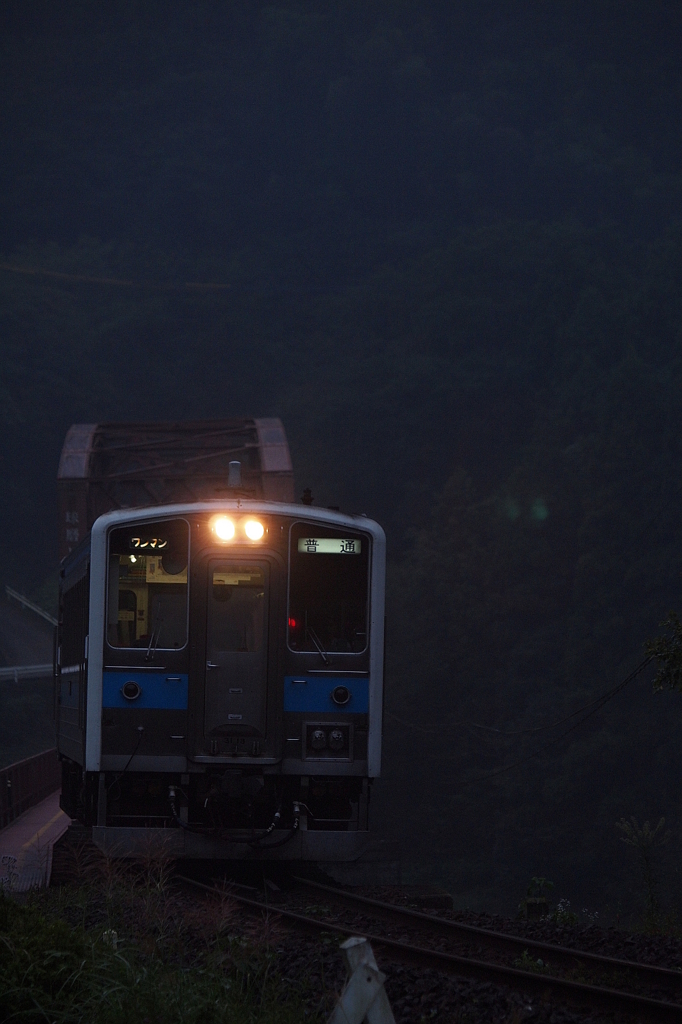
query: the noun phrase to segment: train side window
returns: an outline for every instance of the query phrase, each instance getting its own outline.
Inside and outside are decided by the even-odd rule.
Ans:
[[[189,530],[186,521],[170,520],[120,528],[112,531],[109,538],[109,553],[107,641],[112,648],[150,648],[156,650],[178,650],[187,644],[188,599],[188,564]]]
[[[369,552],[370,537],[343,528],[297,523],[292,526],[290,537],[288,632],[289,648],[294,651],[326,653],[362,653],[367,647],[368,631]]]

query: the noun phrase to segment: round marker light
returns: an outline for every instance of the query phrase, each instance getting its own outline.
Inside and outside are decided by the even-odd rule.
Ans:
[[[321,750],[325,748],[327,744],[327,738],[324,730],[319,728],[312,731],[310,742],[312,749],[317,750]]]
[[[215,516],[211,523],[211,528],[218,540],[225,542],[233,539],[235,534],[235,526],[231,519],[223,515]]]
[[[124,683],[121,689],[122,696],[129,701],[133,701],[139,698],[142,692],[141,688],[137,682],[131,680]]]
[[[264,527],[262,523],[256,520],[247,520],[244,526],[244,530],[248,538],[253,541],[260,540],[264,534]]]
[[[337,751],[342,750],[345,745],[345,740],[343,731],[337,728],[332,730],[329,735],[329,746],[332,750]]]

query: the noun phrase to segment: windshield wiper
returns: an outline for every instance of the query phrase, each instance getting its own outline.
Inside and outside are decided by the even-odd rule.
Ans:
[[[329,665],[329,659],[326,652],[322,646],[319,639],[312,628],[308,626],[306,631],[312,640],[314,645],[321,657],[325,665]]]
[[[146,661],[153,661],[155,656],[156,650],[160,636],[162,623],[160,623],[157,629],[152,632],[145,658]]]

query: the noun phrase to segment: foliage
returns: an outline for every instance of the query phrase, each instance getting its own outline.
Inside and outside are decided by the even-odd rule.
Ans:
[[[554,888],[554,883],[543,877],[533,877],[528,885],[525,898],[519,904],[520,916],[527,919],[537,916],[560,925],[575,925],[578,921],[578,915],[570,910],[570,900],[562,897],[553,908],[548,902],[551,892]],[[537,962],[542,966],[542,961]]]
[[[629,821],[623,817],[615,826],[622,834],[620,838],[622,842],[636,850],[640,866],[645,906],[644,922],[646,927],[655,931],[660,923],[661,911],[659,888],[654,865],[654,849],[662,846],[669,841],[671,833],[665,830],[665,818],[661,817],[653,830],[647,820],[640,826],[635,816],[632,816]]]
[[[514,965],[517,969],[534,973],[550,973],[552,969],[540,958],[535,958],[529,955],[527,950],[524,950],[521,957],[514,959]]]
[[[521,900],[518,907],[520,916],[527,919],[536,916],[557,920],[559,915],[562,919],[566,918],[566,912],[569,902],[565,900],[561,900],[557,909],[552,914],[548,902],[548,898],[554,887],[554,883],[543,877],[534,876],[528,886],[525,898]]]
[[[231,939],[217,939],[210,950],[198,955],[192,964],[161,955],[157,945],[153,955],[145,954],[139,945],[119,943],[116,931],[99,927],[86,930],[52,915],[44,916],[35,905],[21,906],[14,900],[0,893],[0,989],[3,993],[3,1020],[52,1021],[62,1024],[86,1021],[93,1024],[162,1024],[211,1024],[265,1021],[285,1024],[301,1019],[302,1008],[270,970],[270,959],[256,948]],[[90,897],[97,891],[90,887]]]
[[[528,886],[526,896],[532,898],[546,898],[554,887],[554,883],[543,877],[534,876]]]
[[[567,925],[572,926],[578,924],[578,915],[574,912],[570,910],[570,900],[563,898],[558,901],[556,906],[548,915],[548,919],[559,925]]]
[[[663,635],[648,641],[645,645],[645,653],[658,661],[658,670],[653,681],[654,691],[660,691],[666,687],[675,690],[682,690],[682,623],[676,613],[670,612],[666,619],[660,624],[669,630]]]

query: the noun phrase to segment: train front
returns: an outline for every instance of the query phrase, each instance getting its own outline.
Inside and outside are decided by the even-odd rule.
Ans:
[[[385,542],[382,528],[366,518],[298,506],[236,501],[108,513],[95,522],[91,538],[83,774],[77,815],[93,826],[93,840],[108,853],[131,856],[162,840],[171,855],[197,858],[340,861],[357,859],[367,846],[369,785],[380,769],[383,656]],[[68,641],[69,623],[63,614],[62,641]],[[68,561],[62,586],[68,591]]]

